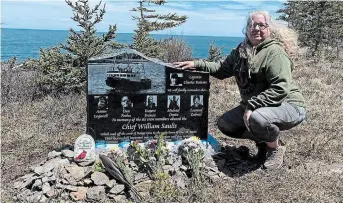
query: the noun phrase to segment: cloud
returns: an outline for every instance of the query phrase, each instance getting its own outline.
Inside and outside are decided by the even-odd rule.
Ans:
[[[167,3],[166,6],[170,7],[179,8],[185,9],[189,9],[193,8],[192,4],[191,3],[187,3],[173,2],[169,2],[171,3]]]
[[[282,2],[260,1],[187,1],[168,0],[166,4],[161,6],[150,4],[149,8],[155,9],[159,14],[176,13],[179,15],[186,15],[188,18],[186,23],[178,27],[158,32],[159,33],[166,33],[200,35],[242,36],[241,30],[245,23],[248,12],[261,8],[268,10],[274,15],[276,10],[282,6]],[[67,6],[64,0],[44,1],[23,1],[19,2],[15,1],[2,1],[2,19],[6,27],[19,28],[60,29],[68,30],[70,27],[77,28],[77,23],[71,20],[72,12],[71,8]],[[103,21],[96,27],[100,31],[108,31],[108,24],[117,25],[117,32],[131,33],[136,27],[136,21],[132,20],[132,16],[138,14],[129,10],[139,5],[137,0],[128,0],[124,1],[110,0],[103,0],[103,3],[106,3],[106,13]],[[98,0],[90,0],[92,6],[99,2]]]

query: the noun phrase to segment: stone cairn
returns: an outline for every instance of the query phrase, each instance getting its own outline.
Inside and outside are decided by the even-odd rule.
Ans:
[[[104,168],[99,157],[99,153],[95,160],[87,162],[74,162],[74,156],[73,147],[69,147],[59,151],[53,151],[48,154],[47,159],[38,166],[31,167],[32,172],[21,177],[16,180],[14,187],[18,192],[15,198],[15,202],[92,202],[96,201],[100,202],[113,201],[117,202],[136,201],[128,187],[116,179]],[[204,153],[202,154],[200,166],[201,174],[206,176],[210,183],[219,180],[230,179],[234,172],[230,169],[230,165],[235,164],[234,161],[241,159],[245,152],[240,154],[233,151],[229,153],[214,154],[213,149],[209,146],[205,147],[197,142],[187,140],[182,142],[178,147],[173,150],[169,150],[162,163],[161,168],[163,173],[168,174],[173,185],[180,190],[184,190],[192,183],[190,174],[194,165],[185,159],[185,154],[195,149],[202,149]],[[151,196],[151,185],[155,182],[150,174],[141,170],[135,161],[126,159],[126,167],[130,170],[132,184],[143,198]]]

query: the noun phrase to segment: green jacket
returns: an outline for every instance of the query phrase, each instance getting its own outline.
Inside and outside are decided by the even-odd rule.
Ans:
[[[262,43],[257,46],[253,57],[251,67],[247,63],[247,59],[240,57],[239,51],[238,51],[241,44],[229,54],[224,61],[216,63],[217,62],[209,62],[202,60],[195,60],[195,67],[199,70],[208,72],[213,76],[219,79],[225,79],[234,76],[238,85],[242,101],[241,102],[242,107],[252,110],[262,107],[273,107],[281,105],[282,102],[285,101],[298,106],[305,107],[304,97],[299,91],[299,90],[292,82],[292,74],[293,64],[281,44],[271,38],[267,38]]]

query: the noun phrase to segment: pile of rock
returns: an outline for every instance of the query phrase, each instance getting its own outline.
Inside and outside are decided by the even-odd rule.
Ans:
[[[53,151],[48,154],[48,158],[38,166],[31,168],[32,172],[16,180],[14,187],[18,190],[17,201],[32,202],[66,202],[73,201],[80,202],[95,201],[104,202],[111,199],[112,201],[121,202],[132,198],[130,191],[121,183],[116,181],[110,174],[105,171],[101,171],[96,165],[99,160],[86,163],[82,162],[78,163],[74,162],[74,153],[71,148],[58,151]],[[189,175],[190,167],[183,162],[180,156],[169,157],[162,168],[164,172],[168,173],[174,185],[180,189],[185,189],[190,182]],[[132,172],[133,182],[135,187],[143,197],[148,197],[153,180],[150,179],[147,174],[139,172],[137,165],[133,161],[127,164]],[[202,168],[208,179],[214,181],[219,179],[228,178],[226,175],[218,170],[217,165],[210,155],[203,160]]]

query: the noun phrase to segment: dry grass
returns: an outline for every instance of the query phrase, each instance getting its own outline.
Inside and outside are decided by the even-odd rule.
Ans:
[[[276,171],[270,171],[258,170],[240,177],[236,177],[228,181],[223,181],[216,185],[187,191],[178,201],[183,202],[298,202],[343,202],[343,175],[330,171],[331,164],[336,163],[343,165],[343,115],[343,71],[341,63],[322,60],[318,62],[303,58],[298,60],[294,75],[294,79],[307,100],[308,118],[302,124],[291,130],[282,133],[282,139],[287,143],[287,149],[284,167]],[[2,103],[1,120],[2,137],[1,141],[2,153],[1,167],[2,171],[2,200],[11,200],[11,185],[16,176],[22,175],[28,171],[29,167],[38,163],[46,157],[48,151],[59,146],[73,143],[76,137],[82,133],[85,127],[86,103],[84,95],[69,95],[71,96],[49,97],[34,101],[22,99],[13,100],[6,98],[8,102]],[[231,139],[224,136],[218,131],[215,125],[216,120],[221,114],[237,105],[240,100],[238,90],[232,79],[221,81],[212,78],[209,115],[209,128],[214,129],[218,138],[224,142],[239,145],[245,145],[254,149],[253,143],[249,141]],[[27,98],[22,94],[20,98]]]
[[[78,136],[84,132],[86,117],[86,100],[85,95],[69,95],[54,97],[48,96],[34,100],[33,96],[35,92],[34,73],[30,73],[18,70],[2,69],[2,79],[1,122],[1,166],[2,178],[1,182],[2,188],[2,200],[10,200],[13,195],[12,190],[10,186],[12,181],[17,177],[24,174],[29,171],[29,167],[37,164],[45,159],[49,151],[67,144],[72,144]]]
[[[343,174],[329,172],[333,163],[338,163],[343,167],[343,96],[342,92],[343,88],[343,63],[338,61],[332,61],[320,60],[318,63],[310,59],[301,58],[297,61],[293,76],[295,82],[300,88],[305,97],[307,103],[308,117],[302,124],[288,131],[282,133],[281,137],[287,145],[287,149],[284,167],[280,170],[271,172],[257,171],[242,177],[236,178],[236,187],[229,189],[224,189],[223,195],[231,196],[227,202],[339,202],[343,201]],[[227,81],[212,80],[209,115],[209,126],[215,129],[216,136],[220,139],[231,144],[244,145],[254,148],[253,143],[245,140],[238,140],[227,138],[215,128],[215,122],[218,117],[227,110],[237,105],[240,100],[238,90],[235,84]],[[238,195],[237,200],[233,198]]]

